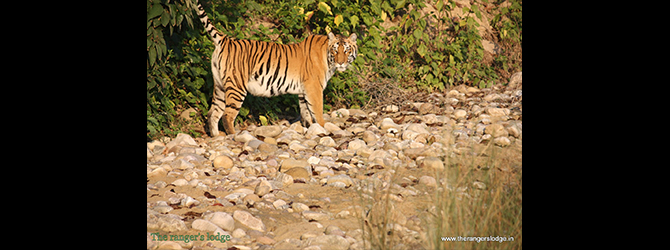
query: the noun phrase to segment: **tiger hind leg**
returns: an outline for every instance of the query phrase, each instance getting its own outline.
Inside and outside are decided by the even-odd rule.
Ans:
[[[227,134],[235,134],[234,121],[238,114],[246,96],[246,89],[232,81],[232,78],[228,77],[225,84],[225,89],[226,91],[225,98],[227,106],[225,107],[224,114],[223,118],[224,118],[223,124]]]
[[[219,134],[218,125],[219,121],[224,114],[224,111],[226,107],[225,101],[225,93],[223,90],[223,86],[219,84],[215,84],[215,88],[212,100],[212,104],[208,113],[208,126],[211,137],[215,137]]]

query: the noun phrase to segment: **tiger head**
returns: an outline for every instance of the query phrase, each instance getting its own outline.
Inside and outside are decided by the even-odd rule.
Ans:
[[[358,48],[356,42],[357,35],[353,32],[348,38],[340,35],[334,35],[331,31],[328,35],[329,40],[328,43],[328,64],[330,69],[335,68],[341,72],[346,70],[348,66],[352,64],[356,57]]]

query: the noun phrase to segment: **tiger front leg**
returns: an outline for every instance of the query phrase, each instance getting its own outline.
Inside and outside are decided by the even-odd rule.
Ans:
[[[308,108],[308,103],[306,99],[304,94],[300,94],[298,95],[299,99],[300,112],[301,118],[301,122],[302,126],[308,128],[315,121],[314,119],[313,112],[310,110],[311,106],[310,104]]]
[[[303,123],[307,123],[305,127],[310,127],[312,123],[316,122],[323,126],[324,126],[325,122],[323,118],[323,93],[321,89],[318,84],[313,84],[305,83],[305,91],[304,95],[299,95],[301,112]]]
[[[223,122],[224,128],[225,129],[227,134],[235,134],[236,132],[234,126],[234,122],[239,112],[239,108],[236,109],[231,107],[227,107],[225,111]]]

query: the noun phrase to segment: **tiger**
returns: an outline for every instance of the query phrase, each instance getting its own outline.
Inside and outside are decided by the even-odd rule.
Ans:
[[[269,97],[287,94],[298,94],[302,125],[309,127],[315,122],[324,127],[323,108],[323,92],[330,78],[334,75],[335,71],[343,72],[351,65],[357,56],[358,48],[356,41],[357,35],[352,32],[349,37],[334,35],[331,31],[326,35],[309,35],[301,42],[287,45],[261,41],[249,40],[239,40],[226,36],[215,27],[198,1],[198,15],[215,46],[211,59],[211,66],[214,83],[212,104],[208,112],[208,118],[207,125],[211,136],[216,137],[219,133],[218,123],[223,116],[224,131],[230,134],[235,134],[234,121],[238,114],[247,94],[264,97]]]

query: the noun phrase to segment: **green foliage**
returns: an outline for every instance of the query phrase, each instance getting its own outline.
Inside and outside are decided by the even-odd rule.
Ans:
[[[443,90],[448,86],[462,84],[483,87],[496,83],[505,83],[510,74],[521,70],[521,51],[522,31],[521,0],[509,0],[490,3],[486,0],[477,0],[468,7],[442,0],[433,1],[413,0],[237,0],[231,1],[214,0],[201,2],[215,26],[229,36],[241,39],[268,41],[284,44],[301,42],[309,33],[326,35],[329,31],[346,36],[357,32],[359,50],[358,57],[347,71],[335,73],[324,93],[324,109],[365,107],[369,101],[369,95],[363,89],[363,83],[395,82],[404,87],[427,91]],[[208,111],[213,89],[210,60],[214,47],[197,16],[195,0],[147,0],[147,139],[163,135],[174,136],[177,132],[201,131]],[[287,95],[273,98],[259,98],[247,96],[236,122],[243,122],[250,119],[257,123],[268,124],[282,117],[297,117],[299,113],[297,96]],[[500,45],[500,52],[492,56],[484,52],[482,38],[476,28],[480,26],[474,18],[481,19],[482,15],[487,15],[493,34],[487,34],[486,39]],[[197,111],[190,128],[178,118],[181,111],[194,107]],[[433,12],[425,12],[426,5],[432,5]],[[453,14],[459,7],[464,15]]]

